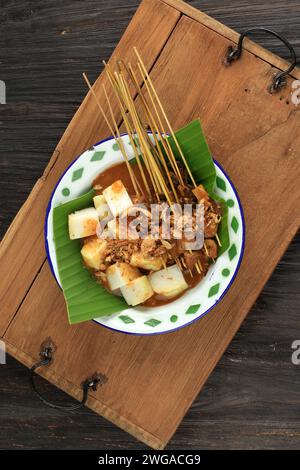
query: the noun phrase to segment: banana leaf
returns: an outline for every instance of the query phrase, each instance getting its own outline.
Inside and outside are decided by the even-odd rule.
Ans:
[[[222,219],[218,231],[218,235],[222,246],[218,249],[218,257],[228,249],[230,244],[228,226],[228,208],[226,202],[215,193],[216,177],[216,172],[214,163],[208,146],[199,120],[195,120],[176,132],[175,135],[192,174],[197,184],[203,184],[212,199],[220,202],[222,209]],[[181,162],[182,158],[172,136],[170,136],[169,141],[176,159]]]
[[[111,315],[127,308],[126,302],[121,298],[111,294],[101,285],[97,283],[90,273],[83,265],[80,251],[81,245],[80,240],[70,240],[68,230],[68,215],[73,212],[93,205],[94,190],[87,193],[73,200],[58,206],[53,210],[53,228],[58,270],[63,291],[67,306],[69,322],[73,324],[89,320],[98,317]],[[197,184],[203,184],[212,198],[220,202],[223,210],[222,219],[218,233],[222,245],[219,250],[219,255],[229,248],[229,238],[227,218],[227,204],[214,193],[216,177],[215,167],[199,121],[194,121],[175,133],[186,160]],[[176,159],[181,160],[180,154],[172,137],[168,137]]]
[[[81,254],[81,244],[80,240],[70,240],[68,230],[68,215],[74,211],[93,206],[94,189],[87,193],[75,199],[54,208],[53,213],[53,228],[58,270],[63,291],[67,306],[69,321],[72,324],[92,319],[97,317],[110,315],[126,308],[127,304],[122,298],[111,294],[101,285],[96,282],[89,271],[83,266]]]
[[[175,134],[192,174],[197,184],[203,184],[210,195],[212,194],[215,186],[216,176],[216,172],[213,160],[209,149],[199,120],[195,120],[176,132]],[[170,136],[169,141],[177,161],[182,161],[181,156],[172,136]]]

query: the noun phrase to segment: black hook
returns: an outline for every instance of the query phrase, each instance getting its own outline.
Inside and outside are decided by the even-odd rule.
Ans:
[[[227,51],[225,58],[225,64],[230,65],[233,61],[238,60],[241,56],[243,48],[243,42],[245,37],[252,33],[261,32],[265,32],[270,34],[274,36],[280,40],[286,45],[289,50],[291,54],[291,64],[287,70],[276,74],[273,79],[272,84],[269,88],[269,92],[273,93],[286,86],[286,81],[285,77],[289,75],[293,70],[296,67],[297,59],[295,51],[293,47],[288,40],[277,33],[271,30],[261,27],[257,27],[246,31],[240,35],[238,43],[236,47],[230,46]]]
[[[52,342],[48,340],[41,346],[40,357],[40,361],[33,365],[30,370],[30,384],[33,390],[40,400],[49,407],[65,411],[73,411],[79,409],[85,405],[88,397],[89,390],[96,391],[98,387],[103,385],[107,382],[107,378],[105,375],[97,373],[92,376],[91,378],[87,378],[82,384],[83,395],[81,401],[77,403],[70,405],[60,405],[52,402],[43,397],[37,389],[34,378],[35,376],[35,371],[42,366],[48,365],[52,362],[54,353],[56,348]]]

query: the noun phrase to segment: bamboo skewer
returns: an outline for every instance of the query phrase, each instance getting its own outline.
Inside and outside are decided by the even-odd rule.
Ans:
[[[155,122],[151,114],[150,110],[144,97],[140,86],[139,85],[134,73],[133,70],[129,64],[129,68],[130,72],[127,73],[131,76],[131,78],[135,85],[138,93],[141,98],[142,98],[142,102],[147,113],[149,118]],[[184,268],[186,268],[186,266],[184,260],[179,257],[176,262],[182,271],[181,262]],[[196,263],[196,268],[199,274],[200,273],[202,272],[202,267],[199,267],[198,263]],[[153,100],[152,99],[152,103],[158,118],[159,120],[160,118],[156,108]],[[174,155],[173,156],[176,167],[177,171],[181,178],[181,176]],[[151,96],[150,89],[146,86],[149,96]],[[128,71],[127,67],[125,65],[124,68]],[[155,134],[151,128],[152,134],[155,135]],[[163,136],[161,136],[162,141],[164,141]],[[143,76],[144,82],[147,85],[144,78]],[[161,155],[163,161],[163,155]],[[173,161],[170,158],[171,162]],[[158,144],[158,148],[160,148],[159,146]]]
[[[145,132],[138,118],[136,111],[132,113],[135,115],[136,121],[136,128],[139,138],[139,140],[143,147],[146,153],[149,164],[149,168],[153,171],[154,179],[156,180],[158,188],[162,190],[169,204],[172,205],[172,201],[171,201],[169,192],[167,187],[156,163],[151,151],[147,145],[145,136]],[[128,98],[130,93],[129,94],[128,86],[125,81],[123,77],[119,73],[120,82],[122,86],[126,94]],[[130,104],[134,105],[133,103]]]
[[[176,260],[175,261],[180,270],[182,271],[183,269],[181,265],[181,261],[179,257],[174,259]]]
[[[190,268],[188,269],[190,270],[188,270],[191,277],[193,278],[194,277],[192,272]]]
[[[149,153],[143,137],[142,132],[140,121],[133,104],[131,101],[131,95],[127,93],[127,90],[124,83],[120,77],[120,85],[123,92],[123,98],[125,98],[125,102],[132,119],[135,130],[136,131],[143,155],[148,157],[143,159],[147,170],[150,177],[153,188],[158,201],[160,201],[159,194],[161,190],[159,183],[157,179],[157,175],[153,172],[151,167],[151,163],[148,158],[149,156]]]
[[[121,104],[121,100],[123,101],[129,112],[133,121],[133,128],[135,123],[133,118],[134,108],[133,106],[131,109],[131,104],[128,96],[124,95],[124,89],[122,93],[122,85],[119,80],[118,82],[118,77],[117,75],[111,76],[111,72],[107,68],[108,75],[111,81],[112,87],[114,88],[115,92],[119,98]],[[159,202],[158,188],[151,172],[149,168],[148,161],[145,160],[145,165],[146,167],[151,180],[152,185],[156,196]],[[150,193],[148,197],[151,197]],[[138,155],[138,159],[139,161],[139,157]],[[130,97],[131,99],[131,94]]]
[[[204,243],[204,248],[207,256],[209,257],[209,253],[205,242]]]
[[[201,274],[203,270],[203,269],[202,265],[200,261],[201,260],[198,260],[197,265],[200,270]]]
[[[163,257],[161,256],[160,258],[163,266],[165,270],[166,268],[167,270],[167,266],[165,261]]]
[[[126,156],[126,154],[123,143],[119,133],[119,140],[117,137],[105,113],[95,92],[86,74],[84,72],[83,74],[84,80],[85,80],[92,94],[95,99],[97,105],[108,127],[116,142],[119,146],[121,151],[122,151],[123,156]],[[134,175],[128,168],[132,183],[137,194],[139,194],[139,192]],[[116,122],[115,123],[115,128],[118,129]],[[110,107],[110,102],[109,105]],[[128,158],[127,161],[128,163]]]
[[[196,183],[191,172],[187,163],[184,155],[175,134],[169,121],[164,110],[160,100],[154,87],[152,81],[146,68],[139,53],[138,52],[136,47],[134,47],[134,51],[137,56],[143,70],[152,90],[160,109],[163,116],[168,126],[175,143],[177,148],[184,163],[191,179],[191,180],[196,188],[197,187]]]
[[[156,105],[155,106],[155,101],[152,95],[152,92],[147,82],[146,77],[143,72],[141,65],[138,62],[138,68],[149,97],[150,98],[151,104],[159,124],[161,131],[157,125],[157,130],[160,136],[162,144],[170,160],[173,170],[177,175],[178,179],[183,183],[183,181],[172,149],[168,139],[163,138],[168,135],[163,124]],[[168,148],[166,148],[166,143],[167,145]]]
[[[117,143],[117,139],[116,137],[113,129],[110,123],[107,118],[105,113],[91,84],[86,74],[84,73],[83,72],[84,81],[85,79],[86,83],[90,90],[93,96],[94,97],[100,111],[109,129],[116,141]]]
[[[155,122],[149,106],[147,102],[134,72],[130,63],[127,68],[123,61],[119,61],[119,68],[121,68],[120,65],[121,64],[128,74],[136,89],[138,94],[140,97],[148,118],[151,121],[149,122],[151,129],[151,131],[155,139],[158,151],[159,151],[161,159],[164,160],[163,153],[162,155],[160,147],[158,144],[156,133],[159,134],[161,141],[162,145],[163,145],[167,155],[168,155],[168,150],[166,147],[165,140],[162,135],[158,127]],[[173,161],[170,158],[174,171],[180,179],[181,175],[178,168],[174,167]],[[150,139],[148,139],[153,148],[156,150],[152,143]],[[160,119],[158,112],[157,114],[158,118]],[[173,155],[174,162],[176,162]],[[144,84],[148,87],[147,83]],[[170,148],[171,152],[172,152],[171,146]],[[152,125],[155,129],[154,131]],[[145,81],[143,76],[144,83]],[[167,171],[168,173],[168,168]]]
[[[142,179],[137,179],[132,167],[129,162],[128,157],[113,110],[109,96],[103,84],[103,89],[108,106],[110,119],[108,119],[102,107],[94,90],[85,74],[83,75],[111,132],[119,146],[127,166],[134,189],[138,196],[147,194],[150,203],[154,194],[159,203],[165,198],[171,208],[175,201],[180,203],[176,188],[177,180],[180,185],[185,186],[181,171],[175,156],[174,149],[174,144],[184,164],[190,179],[194,186],[197,186],[186,160],[180,145],[156,91],[151,78],[138,51],[133,48],[138,60],[136,64],[139,74],[138,78],[130,62],[127,66],[122,60],[117,63],[117,71],[113,71],[109,64],[104,63],[108,79],[115,95],[137,164]],[[200,260],[196,262],[195,266],[191,271],[182,255],[176,256],[168,254],[181,270],[188,271],[192,278],[195,273],[194,268],[198,274],[204,273]],[[169,133],[172,137],[174,142],[173,148],[169,139],[165,138]],[[166,260],[161,256],[162,266],[167,269]],[[141,106],[137,109],[135,98],[138,97]],[[137,92],[134,98],[132,95],[132,84]],[[221,247],[221,241],[216,233],[216,241]],[[204,241],[204,250],[208,257],[208,250]],[[149,136],[148,129],[153,137]],[[174,174],[176,179],[174,184]]]
[[[118,67],[121,72],[121,64],[123,66],[131,78],[138,92],[142,98],[142,102],[150,120],[153,121],[150,110],[147,104],[141,91],[141,87],[139,85],[135,75],[131,66],[129,65],[129,71],[123,62],[119,61]],[[160,159],[168,176],[169,182],[171,186],[174,195],[178,203],[179,200],[173,184],[172,180],[165,163],[162,152],[159,152]],[[173,155],[174,163],[171,158],[170,160],[175,171],[181,180],[182,182],[182,178],[175,159],[174,155]],[[164,192],[167,199],[170,204],[170,198],[166,191],[167,189],[165,183],[164,185],[160,180],[160,184],[158,184]],[[154,172],[154,178],[159,178],[157,170],[156,163],[152,160],[152,165]],[[115,87],[116,83],[118,83],[118,75],[119,74],[115,73],[115,83],[111,80],[112,85]],[[119,76],[123,82],[123,88],[127,89],[126,88],[126,83],[120,72]],[[153,135],[156,139],[156,133],[151,129]],[[157,145],[157,149],[161,150],[159,145]],[[159,115],[155,107],[157,116],[159,117]],[[165,140],[162,135],[162,142]],[[152,153],[149,158],[153,158]],[[128,94],[131,99],[131,95],[129,92]],[[145,78],[143,77],[144,81],[146,85]],[[140,129],[136,131],[138,132],[142,130]],[[152,102],[155,108],[153,99]],[[150,91],[148,87],[149,93],[150,95]],[[106,64],[104,65],[108,68]],[[111,73],[108,74],[111,76]],[[119,87],[120,89],[120,82]],[[158,142],[155,143],[158,144]],[[174,165],[175,161],[175,167]]]
[[[153,148],[153,150],[158,152],[160,160],[161,161],[169,181],[170,186],[173,193],[177,202],[180,202],[168,168],[158,140],[157,135],[158,134],[167,154],[167,149],[162,135],[161,134],[159,129],[155,123],[153,116],[144,95],[133,70],[130,63],[127,68],[124,64],[124,66],[132,80],[141,99],[141,102],[143,106],[149,122],[150,129],[155,141],[155,147],[152,143],[150,138],[149,140]]]
[[[215,236],[217,240],[219,246],[222,247],[222,244],[219,237],[217,233],[216,234]]]
[[[150,201],[152,196],[151,191],[149,187],[147,179],[144,172],[140,158],[139,151],[133,136],[133,130],[130,122],[126,113],[126,109],[125,109],[120,96],[120,89],[118,84],[115,78],[107,67],[106,71],[111,84],[113,88],[118,101],[122,116],[127,132],[129,136],[130,142],[134,152],[142,179],[144,185],[147,192],[149,201]],[[114,86],[115,83],[118,86]]]
[[[120,149],[124,158],[131,178],[135,191],[137,195],[141,195],[140,190],[138,187],[138,184],[132,168],[130,164],[127,156],[122,138],[114,115],[112,109],[111,103],[106,90],[105,85],[103,85],[103,88],[108,105],[112,120],[114,124],[118,138],[118,141]]]
[[[143,80],[153,108],[160,127],[161,127],[162,133],[157,126],[158,133],[159,132],[162,144],[167,155],[174,172],[182,185],[184,185],[184,183],[175,158],[172,148],[168,139],[165,139],[165,136],[167,136],[167,132],[164,127],[162,122],[158,111],[153,98],[151,91],[143,73],[142,69],[139,63],[138,64],[139,71]]]

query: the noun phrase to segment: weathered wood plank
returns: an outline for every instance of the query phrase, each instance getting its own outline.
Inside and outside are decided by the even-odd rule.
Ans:
[[[291,342],[298,337],[299,321],[298,317],[300,262],[299,238],[290,247],[263,291],[259,299],[217,366],[166,449],[272,449],[299,449],[300,434],[298,414],[300,399],[299,367],[291,364]],[[144,445],[111,423],[96,415],[86,408],[68,415],[60,413],[41,404],[28,386],[28,369],[9,357],[7,366],[0,368],[1,380],[0,407],[1,425],[0,448],[81,449],[113,450],[128,449],[146,449]],[[40,388],[50,399],[69,404],[70,398],[47,382],[40,381]]]
[[[222,23],[216,22],[215,18],[213,18],[200,11],[182,0],[162,0],[167,4],[177,9],[187,16],[212,29],[231,41],[237,43],[239,37],[239,33],[226,26]],[[243,48],[265,61],[272,64],[275,67],[281,70],[285,70],[289,67],[289,63],[285,60],[261,46],[256,42],[254,42],[250,39],[246,38],[243,44]],[[258,12],[262,6],[260,1],[259,4],[255,6],[252,2],[252,7],[256,13],[254,27],[261,26],[266,26],[258,21]],[[261,37],[266,45],[270,42],[270,37],[265,33],[255,33],[257,38]],[[291,75],[296,79],[300,79],[300,69],[295,69]],[[246,29],[243,23],[243,15],[241,10],[239,9],[237,14],[241,15],[241,22],[242,26],[241,31],[247,30]],[[289,52],[286,48],[284,55],[289,54]],[[282,51],[282,46],[278,46]],[[272,6],[272,13],[273,11],[273,4]],[[246,2],[246,8],[248,2]]]

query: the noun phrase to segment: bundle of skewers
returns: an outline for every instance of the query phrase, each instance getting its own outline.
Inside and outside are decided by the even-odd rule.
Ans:
[[[120,178],[107,187],[102,187],[98,177],[95,187],[94,207],[81,210],[69,215],[69,234],[71,239],[81,238],[83,242],[81,253],[85,266],[91,270],[97,281],[102,283],[111,293],[123,296],[129,305],[155,305],[155,299],[161,302],[173,300],[202,279],[206,274],[210,265],[218,257],[218,248],[222,245],[218,236],[218,230],[222,215],[221,205],[211,197],[204,186],[196,183],[179,142],[167,116],[148,72],[138,51],[134,49],[137,60],[134,68],[131,63],[118,62],[116,70],[104,62],[109,84],[114,94],[131,147],[131,155],[128,154],[107,89],[103,84],[103,94],[107,104],[108,113],[103,110],[100,99],[86,74],[82,74],[94,98],[100,113],[121,152],[131,183],[129,189]],[[162,210],[161,221],[155,233],[142,238],[128,231],[127,238],[121,238],[119,231],[124,216],[129,217],[134,206],[142,203],[149,214],[149,228],[151,224],[151,205],[168,206],[170,210],[171,229],[168,238],[164,237],[162,230],[164,215]],[[175,237],[175,204],[184,207],[185,203],[195,207],[190,216],[190,221],[180,220],[184,224],[189,223],[194,230],[201,229],[196,223],[196,206],[201,205],[203,212],[203,244],[193,249],[184,237]],[[97,231],[100,222],[107,222],[100,236]]]

